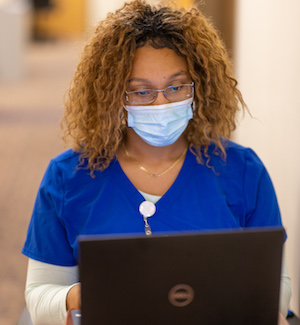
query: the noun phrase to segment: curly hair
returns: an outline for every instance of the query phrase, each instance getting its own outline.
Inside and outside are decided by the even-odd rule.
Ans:
[[[103,170],[108,167],[120,145],[126,136],[126,123],[124,109],[124,95],[131,72],[136,50],[147,43],[156,48],[168,47],[186,59],[188,69],[195,86],[194,100],[196,108],[185,132],[191,150],[197,158],[198,163],[204,163],[203,155],[209,160],[208,147],[214,142],[216,154],[220,153],[225,159],[226,155],[223,139],[228,139],[231,133],[236,128],[236,114],[239,109],[246,107],[240,92],[237,88],[237,82],[232,75],[232,65],[224,46],[212,24],[195,8],[189,10],[177,9],[171,5],[162,5],[152,6],[141,0],[136,0],[126,4],[114,13],[110,13],[105,20],[100,22],[91,41],[85,46],[82,57],[68,92],[65,112],[62,122],[65,141],[70,140],[73,149],[80,152],[80,166],[86,161],[92,175],[95,170]]]

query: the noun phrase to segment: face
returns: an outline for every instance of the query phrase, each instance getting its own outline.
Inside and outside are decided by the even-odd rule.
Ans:
[[[132,91],[144,89],[153,89],[160,90],[170,86],[174,86],[182,84],[191,84],[191,79],[188,70],[186,60],[182,57],[176,54],[176,52],[168,48],[156,49],[149,45],[145,45],[137,50],[133,64],[133,69],[127,87],[127,91]],[[150,105],[159,105],[171,102],[164,96],[163,92],[159,92],[155,101]],[[133,105],[132,103],[128,103],[129,105]]]

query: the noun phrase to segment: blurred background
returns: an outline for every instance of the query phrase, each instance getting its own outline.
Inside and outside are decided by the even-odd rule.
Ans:
[[[65,149],[61,140],[59,122],[63,113],[63,98],[77,65],[81,51],[95,24],[109,12],[119,8],[124,2],[120,0],[0,0],[0,187],[0,324],[15,324],[25,304],[23,294],[26,274],[27,260],[21,253],[39,184],[50,159]],[[282,213],[283,222],[288,234],[287,249],[287,262],[292,281],[293,294],[291,308],[298,316],[300,312],[300,160],[299,146],[300,99],[300,0],[294,0],[176,0],[184,7],[197,6],[213,20],[227,46],[234,63],[236,77],[241,91],[253,117],[241,116],[238,128],[232,139],[243,145],[252,147],[264,162],[274,183]]]

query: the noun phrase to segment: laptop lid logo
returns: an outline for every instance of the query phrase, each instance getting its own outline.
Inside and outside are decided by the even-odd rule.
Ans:
[[[194,297],[194,291],[192,287],[186,284],[178,284],[173,287],[169,292],[168,296],[169,302],[173,305],[177,307],[184,307],[188,305],[193,301]]]

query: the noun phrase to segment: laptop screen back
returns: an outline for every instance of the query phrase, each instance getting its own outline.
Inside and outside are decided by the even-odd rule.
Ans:
[[[277,325],[282,246],[283,244],[283,230],[279,229],[234,231],[169,235],[118,237],[113,238],[105,236],[93,237],[82,237],[80,241],[80,276],[82,284],[82,325],[101,324],[131,324],[179,325],[186,324],[192,325],[201,323],[207,325],[222,324]]]

